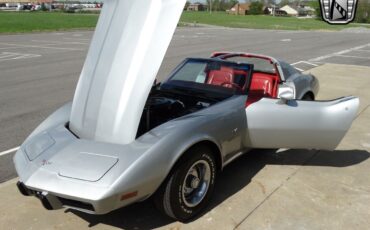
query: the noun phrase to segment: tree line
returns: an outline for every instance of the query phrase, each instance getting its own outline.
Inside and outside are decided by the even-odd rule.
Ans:
[[[269,5],[284,6],[288,4],[301,2],[299,1],[301,0],[281,0],[278,5],[276,0],[248,0],[246,1],[251,3],[249,12],[247,13],[255,15],[259,14],[263,14],[263,7]],[[212,5],[212,11],[225,11],[230,9],[234,6],[240,1],[236,0],[212,0],[212,4],[211,3],[210,5],[210,0],[207,0],[206,3],[209,8]],[[189,0],[186,4],[186,7],[191,4]]]
[[[262,6],[273,5],[279,6],[281,7],[290,4],[297,4],[301,2],[301,0],[283,0],[279,1],[275,0],[249,0],[245,1],[231,0],[212,0],[212,11],[224,11],[228,10],[238,3],[250,2],[253,7],[259,6],[264,7]],[[210,4],[210,0],[206,0],[206,4],[209,8]],[[186,7],[191,4],[189,0],[188,2],[187,0]]]
[[[276,5],[281,7],[286,5],[293,4],[298,5],[302,0],[281,0],[278,5],[276,0],[248,0],[251,2],[250,9],[248,13],[249,14],[255,15],[259,14],[263,14],[263,6],[268,5]],[[370,23],[370,0],[358,0],[357,12],[356,13],[355,22],[362,23]],[[231,8],[239,2],[238,0],[212,0],[212,11],[225,11]],[[307,4],[315,9],[315,13],[318,20],[322,20],[322,15],[319,0],[313,0]],[[209,8],[210,4],[210,0],[207,0],[206,3]],[[188,0],[186,7],[191,4]]]
[[[356,16],[355,21],[359,23],[370,23],[370,1],[364,0],[359,0],[357,8]]]
[[[231,8],[238,3],[240,2],[236,0],[212,0],[212,11],[225,11]],[[192,2],[188,1],[187,0],[185,8],[187,8],[191,3]],[[210,5],[210,0],[207,0],[206,3],[209,8]]]

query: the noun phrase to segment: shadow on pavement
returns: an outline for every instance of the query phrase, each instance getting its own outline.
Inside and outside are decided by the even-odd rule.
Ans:
[[[370,153],[364,150],[330,151],[289,150],[281,152],[276,152],[276,150],[253,150],[230,164],[224,170],[218,177],[214,194],[211,203],[205,211],[203,215],[207,212],[221,203],[225,200],[239,191],[249,184],[254,176],[267,165],[285,165],[339,167],[345,167],[358,164],[366,160],[370,157]],[[145,202],[134,204],[125,208],[120,209],[105,215],[97,216],[87,214],[72,210],[68,210],[88,222],[90,228],[98,224],[103,224],[125,229],[151,229],[170,224],[174,221],[166,217],[156,210],[150,199]]]

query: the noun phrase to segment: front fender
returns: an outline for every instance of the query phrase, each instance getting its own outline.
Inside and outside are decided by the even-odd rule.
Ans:
[[[35,136],[47,130],[57,126],[61,124],[66,124],[69,120],[71,111],[72,103],[73,102],[68,102],[54,112],[37,127],[27,138],[24,143],[28,142],[31,139]]]
[[[140,180],[140,191],[146,193],[145,197],[148,197],[156,191],[165,180],[173,168],[186,151],[193,146],[200,142],[207,141],[214,143],[217,147],[221,155],[220,157],[222,160],[222,146],[217,139],[206,133],[201,131],[203,126],[201,124],[204,117],[199,116],[197,121],[192,120],[191,123],[195,122],[200,125],[195,130],[193,125],[189,125],[187,119],[175,121],[176,124],[169,122],[159,129],[150,132],[139,138],[138,142],[149,139],[155,141],[149,150],[144,153],[130,168],[118,181],[117,185],[132,184],[138,183]],[[168,127],[176,127],[169,130]]]
[[[223,164],[222,149],[222,145],[213,137],[207,134],[199,134],[195,136],[192,136],[189,140],[179,147],[177,151],[173,160],[172,165],[175,165],[182,156],[192,147],[200,143],[205,142],[209,142],[213,144],[218,148],[221,160],[221,167]]]

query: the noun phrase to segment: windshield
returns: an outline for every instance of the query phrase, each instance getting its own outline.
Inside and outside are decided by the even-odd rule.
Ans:
[[[204,91],[209,91],[232,94],[239,93],[246,93],[249,85],[250,75],[252,68],[251,64],[242,64],[220,60],[206,59],[187,59],[177,69],[163,85],[162,87],[167,88],[170,86],[177,88],[183,88]]]
[[[255,57],[250,57],[234,56],[236,57],[232,57],[225,59],[227,60],[236,62],[241,63],[248,63],[253,64],[254,68],[254,71],[259,72],[269,73],[272,74],[276,74],[276,70],[274,65],[271,62],[271,61],[261,58]]]

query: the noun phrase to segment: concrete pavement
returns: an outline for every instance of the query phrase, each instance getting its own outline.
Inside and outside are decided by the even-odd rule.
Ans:
[[[348,229],[367,229],[370,224],[370,181],[368,177],[370,170],[370,114],[369,67],[328,64],[309,70],[320,79],[321,89],[318,99],[332,99],[336,97],[352,94],[361,97],[361,109],[352,127],[336,151],[288,150],[278,152],[272,151],[254,151],[243,156],[228,166],[218,179],[213,200],[209,207],[198,219],[185,224],[174,222],[158,213],[150,201],[133,205],[102,216],[94,216],[74,211],[63,210],[55,211],[45,211],[37,199],[30,197],[22,197],[15,188],[15,180],[0,185],[0,229],[150,229],[154,228],[165,229]]]

